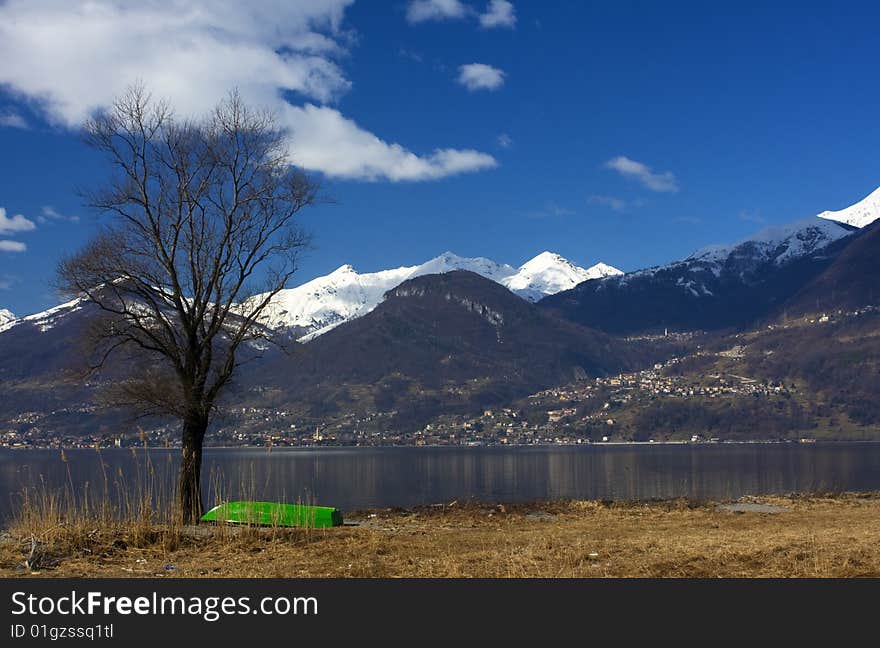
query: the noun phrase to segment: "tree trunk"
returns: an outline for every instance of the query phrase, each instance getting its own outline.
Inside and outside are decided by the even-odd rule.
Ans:
[[[207,421],[198,416],[183,421],[182,453],[178,484],[178,503],[183,524],[197,524],[203,513],[203,506],[200,482],[203,440],[207,429]]]

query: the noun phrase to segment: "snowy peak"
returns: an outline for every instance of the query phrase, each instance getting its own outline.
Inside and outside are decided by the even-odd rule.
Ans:
[[[544,251],[520,266],[519,271],[537,271],[560,266],[568,266],[574,268],[576,267],[561,255],[547,251]]]
[[[599,279],[611,276],[615,276],[625,274],[617,268],[602,262],[599,262],[586,270],[587,280]]]
[[[471,271],[498,282],[516,272],[514,268],[506,264],[499,264],[489,259],[481,257],[465,258],[448,251],[441,255],[417,267],[412,277],[428,274],[438,274],[456,270],[466,270]]]
[[[55,327],[57,323],[72,313],[82,310],[86,304],[86,300],[82,298],[77,298],[72,300],[58,305],[46,310],[34,314],[19,318],[14,317],[10,320],[4,321],[3,313],[13,315],[8,311],[0,311],[0,332],[22,324],[28,324],[37,327],[40,331],[44,332]]]
[[[346,264],[341,266],[328,275],[332,277],[342,277],[347,275],[356,274],[356,270],[351,264]]]
[[[262,323],[271,328],[292,328],[297,336],[329,328],[367,313],[380,302],[385,291],[407,278],[415,268],[407,267],[377,273],[359,274],[351,265],[344,265],[328,275],[320,277],[294,288],[281,290],[263,312]]]
[[[350,265],[343,265],[328,275],[317,278],[298,287],[284,290],[278,293],[265,311],[262,322],[272,328],[292,328],[296,336],[305,341],[323,333],[346,321],[365,315],[372,310],[382,301],[384,294],[406,280],[422,275],[443,273],[455,270],[468,270],[493,280],[498,281],[516,272],[514,268],[481,257],[473,258],[460,257],[450,251],[417,266],[409,266],[369,273],[359,273]]]
[[[838,211],[825,211],[819,214],[818,217],[824,219],[841,223],[855,227],[860,228],[864,227],[872,223],[880,217],[880,187],[865,198],[851,206]]]
[[[317,278],[298,287],[284,290],[278,293],[264,313],[262,323],[271,328],[289,328],[299,340],[308,341],[342,323],[369,313],[383,300],[385,294],[406,280],[429,274],[440,274],[456,270],[467,270],[499,283],[525,299],[534,302],[546,296],[572,287],[586,280],[621,273],[613,267],[601,263],[588,269],[577,267],[556,253],[544,252],[517,268],[481,257],[469,258],[446,252],[422,264],[360,274],[351,265],[344,265],[328,275]]]
[[[575,265],[560,255],[545,251],[525,263],[512,275],[501,281],[502,284],[529,301],[536,302],[546,296],[570,289],[584,281],[622,273],[615,268],[603,263],[599,263],[587,269]]]

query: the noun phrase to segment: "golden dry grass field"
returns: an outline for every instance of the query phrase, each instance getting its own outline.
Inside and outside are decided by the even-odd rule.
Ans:
[[[880,577],[880,493],[805,497],[799,496],[748,498],[740,502],[785,509],[777,512],[734,512],[715,504],[680,501],[641,503],[560,502],[510,506],[454,505],[348,514],[345,527],[304,530],[202,526],[182,529],[169,526],[95,523],[57,524],[50,528],[26,528],[20,524],[4,532],[0,548],[0,575],[7,577],[639,577]],[[31,535],[38,543],[35,571],[23,566],[32,549]]]

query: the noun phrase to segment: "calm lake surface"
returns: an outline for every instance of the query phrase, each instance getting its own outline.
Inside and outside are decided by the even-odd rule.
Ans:
[[[345,511],[461,501],[506,502],[561,498],[630,500],[662,498],[729,499],[751,494],[880,490],[880,444],[873,443],[768,444],[604,445],[555,447],[394,448],[246,449],[206,449],[204,459],[205,505],[210,507],[219,499],[243,498],[309,502],[340,507]],[[0,450],[0,520],[8,516],[23,488],[34,487],[60,492],[66,488],[77,493],[101,494],[106,486],[113,498],[134,494],[149,483],[157,497],[164,498],[172,492],[179,450],[114,449],[110,450],[65,450],[65,462],[59,450]]]

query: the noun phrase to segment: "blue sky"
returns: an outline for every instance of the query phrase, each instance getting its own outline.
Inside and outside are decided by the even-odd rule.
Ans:
[[[139,78],[185,114],[198,114],[236,85],[250,101],[274,108],[290,131],[293,156],[318,176],[336,203],[309,209],[301,221],[314,235],[314,248],[304,256],[297,284],[351,262],[360,272],[419,263],[447,250],[518,265],[547,248],[585,267],[601,260],[628,271],[680,258],[705,245],[738,240],[767,225],[783,223],[852,204],[880,185],[880,98],[876,28],[879,10],[872,3],[664,2],[510,2],[306,0],[257,4],[163,0],[134,4],[106,0],[86,6],[67,1],[9,0],[0,3],[0,229],[0,288],[0,306],[23,316],[58,302],[51,283],[58,258],[86,242],[98,219],[83,206],[76,189],[98,185],[106,172],[103,161],[81,143],[76,124]]]

